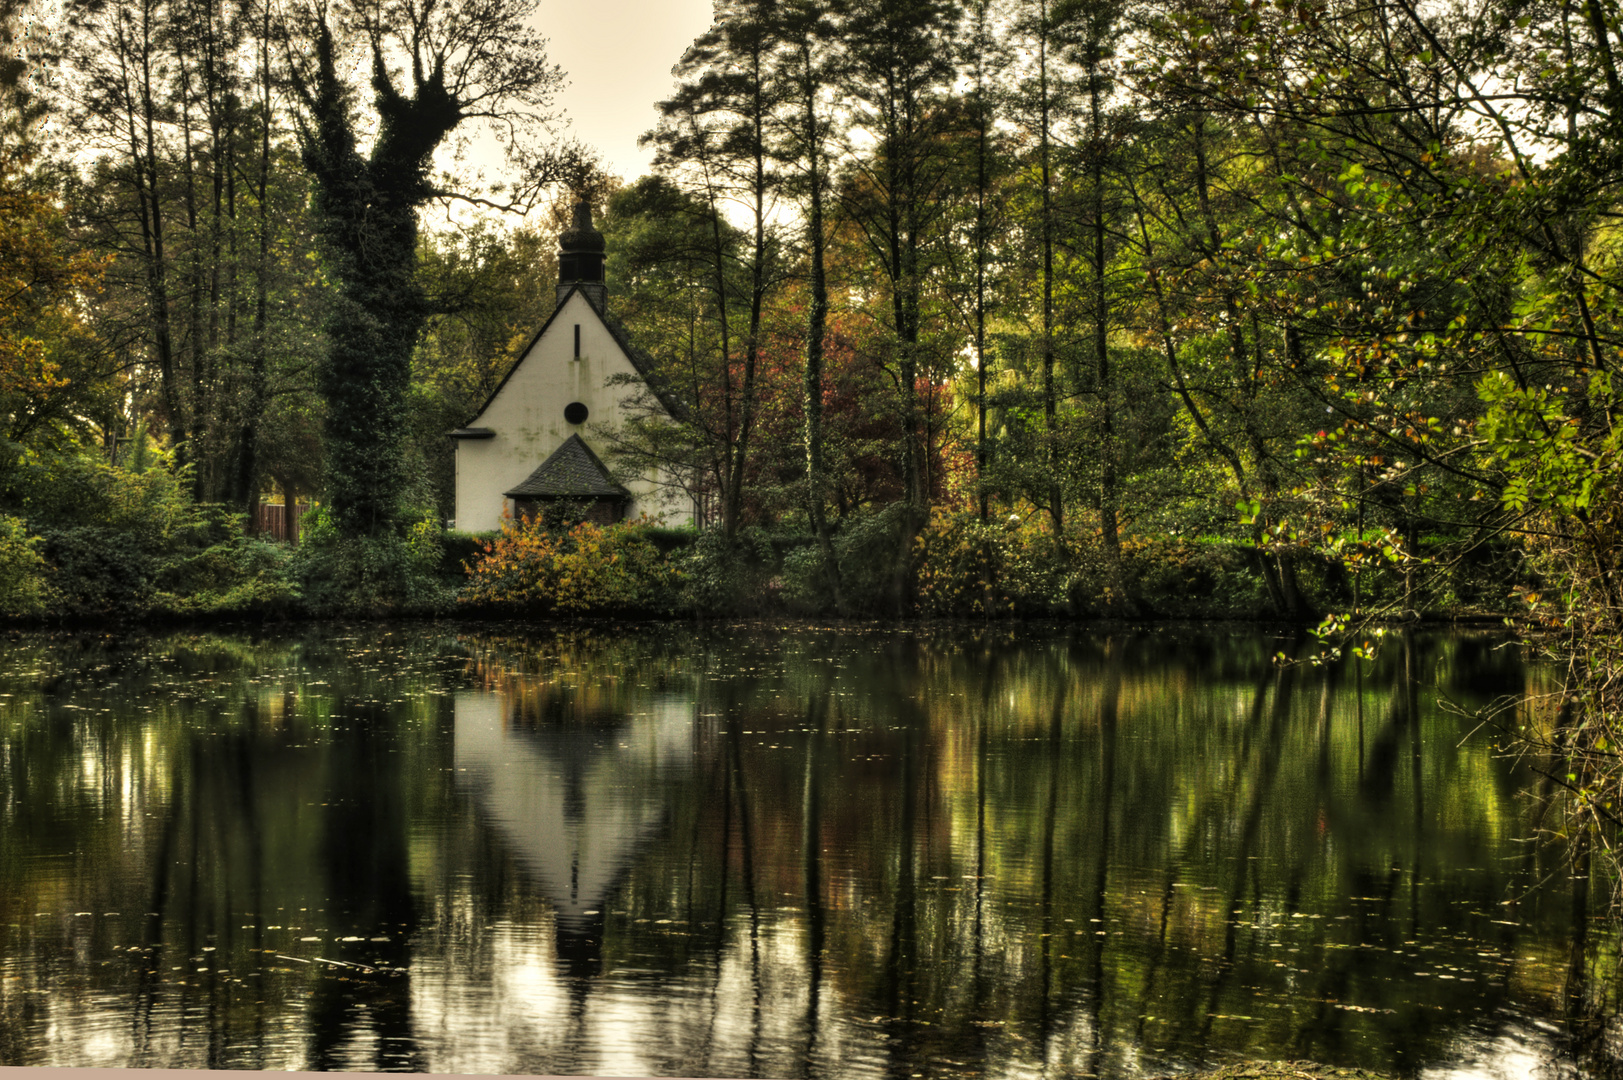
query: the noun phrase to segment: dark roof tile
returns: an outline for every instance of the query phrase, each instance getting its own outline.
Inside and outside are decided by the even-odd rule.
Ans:
[[[518,486],[504,493],[508,498],[578,498],[625,497],[629,493],[613,480],[604,464],[578,434],[573,434]]]

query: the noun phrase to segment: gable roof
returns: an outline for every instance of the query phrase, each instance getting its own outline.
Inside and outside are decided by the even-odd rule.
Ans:
[[[518,358],[470,420],[460,430],[470,429],[475,421],[484,414],[564,308],[571,296],[579,292],[664,409],[674,419],[687,419],[689,412],[686,404],[671,393],[666,381],[657,374],[657,363],[649,353],[632,343],[623,324],[593,303],[590,296],[579,284],[574,284],[557,303],[553,312],[518,354]]]
[[[602,462],[578,434],[572,435],[519,485],[503,494],[510,498],[572,497],[576,498],[627,497],[628,491],[615,482]]]

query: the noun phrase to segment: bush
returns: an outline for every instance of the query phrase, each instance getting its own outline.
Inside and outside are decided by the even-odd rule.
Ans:
[[[191,526],[173,538],[157,567],[153,605],[160,610],[178,615],[284,611],[300,598],[300,591],[291,573],[292,553],[283,545],[248,536],[243,529],[240,515],[218,505],[201,507]]]
[[[840,573],[843,593],[852,612],[860,614],[876,614],[885,610],[887,602],[895,596],[894,574],[906,508],[899,504],[892,504],[874,512],[852,516],[844,520],[832,543]]]
[[[37,549],[41,543],[40,538],[28,534],[24,522],[19,518],[0,515],[0,614],[11,616],[35,615],[44,610],[46,587],[45,562]]]
[[[833,591],[826,558],[818,544],[814,541],[789,549],[783,556],[781,566],[781,596],[792,608],[815,612],[826,610],[830,605]]]
[[[486,545],[500,536],[500,530],[494,530],[476,533],[457,530],[446,530],[441,535],[441,545],[440,572],[443,577],[456,582],[458,587],[465,582],[471,566],[482,556]]]
[[[428,612],[442,609],[451,603],[455,591],[440,578],[445,549],[444,530],[436,516],[424,516],[403,535],[368,537],[342,537],[326,508],[319,507],[304,515],[300,543],[290,561],[290,570],[301,586],[305,603],[317,614],[367,614]]]
[[[38,555],[43,556],[38,608],[52,615],[75,616],[244,612],[284,606],[297,598],[297,590],[287,573],[285,556],[274,546],[243,535],[239,516],[226,507],[200,505],[191,500],[189,471],[172,469],[168,455],[158,455],[138,471],[122,469],[83,454],[25,454],[6,474],[3,494],[8,501],[23,508],[39,540]]]
[[[683,600],[692,610],[706,614],[761,614],[774,609],[777,604],[776,578],[777,562],[770,540],[760,527],[743,528],[730,544],[720,529],[712,529],[699,533],[694,543],[676,553],[672,559],[680,569],[683,582]]]
[[[158,563],[157,551],[144,538],[121,529],[97,525],[40,528],[48,570],[47,607],[50,614],[75,616],[107,614],[126,615],[148,610],[153,604]]]
[[[685,548],[693,546],[698,540],[701,534],[697,528],[692,526],[675,527],[651,524],[645,527],[644,535],[658,550],[667,555]]]
[[[1035,515],[983,522],[972,512],[937,509],[916,540],[919,609],[927,614],[989,617],[1015,614],[1052,614],[1071,605],[1087,610],[1107,609],[1109,600],[1104,591],[1103,557],[1095,538],[1062,546],[1054,540],[1043,519]]]
[[[587,521],[550,531],[541,520],[525,518],[515,522],[508,516],[497,538],[484,543],[481,557],[469,567],[469,582],[456,599],[470,605],[519,606],[572,614],[595,614],[670,611],[676,606],[682,576],[647,536],[647,520],[601,526]]]
[[[1135,535],[1122,538],[1121,547],[1124,579],[1145,608],[1155,614],[1178,616],[1208,616],[1228,614],[1233,608],[1261,601],[1262,580],[1255,574],[1250,551],[1233,542],[1192,540],[1181,537],[1152,537]]]

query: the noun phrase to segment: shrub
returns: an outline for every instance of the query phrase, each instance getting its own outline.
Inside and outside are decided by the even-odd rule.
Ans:
[[[440,572],[445,549],[443,529],[436,517],[426,516],[411,526],[404,535],[342,537],[326,509],[320,506],[304,516],[300,543],[289,564],[293,576],[300,584],[306,605],[319,614],[437,611],[450,604],[455,592],[442,580]]]
[[[189,526],[173,537],[155,569],[153,607],[175,614],[216,614],[285,610],[300,598],[300,591],[290,572],[291,552],[282,545],[245,535],[240,516],[222,505],[202,506]]]
[[[44,609],[46,584],[45,561],[37,549],[41,543],[40,538],[28,534],[24,522],[18,518],[0,515],[0,614],[18,616],[38,614]]]
[[[47,607],[51,615],[133,614],[150,608],[156,590],[157,554],[144,538],[117,528],[95,525],[39,528],[48,569]]]
[[[972,512],[937,509],[916,540],[919,609],[927,614],[989,617],[1014,614],[1050,614],[1071,604],[1090,609],[1105,607],[1103,563],[1096,538],[1059,545],[1037,514],[983,522]]]
[[[587,521],[550,531],[542,521],[527,518],[515,521],[508,515],[497,538],[484,543],[478,560],[469,566],[469,580],[457,600],[470,605],[519,605],[572,614],[668,611],[675,607],[682,575],[647,537],[648,521],[622,522],[604,527]]]
[[[892,504],[874,512],[849,517],[843,523],[833,542],[844,594],[853,613],[876,613],[884,609],[887,601],[895,596],[894,574],[906,508],[899,504]]]
[[[196,504],[190,496],[190,472],[174,468],[168,455],[158,454],[139,471],[128,470],[79,454],[26,454],[6,476],[6,498],[22,506],[40,541],[38,553],[43,559],[39,607],[50,614],[72,616],[243,612],[287,605],[298,593],[286,570],[286,559],[275,546],[244,536],[239,516],[226,507]]]
[[[823,611],[829,607],[833,592],[826,557],[814,540],[788,550],[782,558],[781,583],[781,596],[794,608],[813,611]]]
[[[1258,569],[1254,550],[1240,543],[1217,537],[1196,538],[1134,535],[1121,539],[1123,575],[1128,587],[1150,613],[1163,616],[1203,618],[1239,617],[1252,618],[1271,609],[1265,583]],[[1299,583],[1307,596],[1309,583],[1305,575]]]
[[[655,524],[646,525],[644,535],[658,550],[668,555],[679,550],[693,546],[698,540],[701,534],[697,528],[692,526],[679,526],[675,527]]]
[[[762,529],[754,527],[743,529],[730,543],[719,528],[701,532],[692,544],[672,555],[683,579],[683,601],[694,611],[707,614],[760,614],[777,606],[772,580],[776,577],[777,563],[770,540]]]
[[[484,546],[500,536],[499,529],[476,533],[457,530],[446,530],[441,535],[441,552],[439,568],[442,576],[457,583],[458,587],[465,582],[468,571],[467,567],[477,561],[484,550]]]

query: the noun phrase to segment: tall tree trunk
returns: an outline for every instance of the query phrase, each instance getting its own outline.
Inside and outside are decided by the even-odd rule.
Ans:
[[[741,439],[742,422],[735,422],[734,408],[737,403],[732,377],[732,351],[726,277],[726,259],[721,231],[721,219],[717,196],[712,188],[707,185],[707,202],[712,232],[712,254],[722,370],[724,421],[727,438],[723,454],[721,505],[724,536],[729,540],[735,537],[739,526],[738,515],[740,503],[734,497],[735,488],[741,489],[743,471],[740,452],[740,442],[747,443],[747,438]]]
[[[153,23],[155,4],[148,0],[140,5],[139,42],[126,36],[127,24],[115,31],[127,136],[142,242],[141,254],[153,335],[153,349],[157,360],[166,424],[178,466],[190,459],[185,403],[181,391],[172,323],[164,210],[159,194],[155,107],[152,81],[155,44]]]
[[[855,165],[868,182],[846,188],[855,223],[881,264],[891,308],[891,354],[886,369],[895,382],[902,487],[897,539],[887,600],[897,615],[912,610],[915,542],[929,514],[933,480],[928,433],[922,419],[921,381],[932,374],[923,323],[923,303],[929,242],[938,238],[938,190],[947,172],[938,163],[949,142],[942,121],[955,110],[935,107],[956,80],[953,36],[959,24],[934,0],[856,0],[846,8],[843,89],[856,107],[852,116],[872,137],[874,153]]]
[[[987,365],[986,360],[987,270],[989,237],[987,200],[989,191],[988,163],[990,111],[985,101],[984,71],[981,71],[977,91],[976,211],[975,230],[975,350],[977,369],[977,426],[976,449],[978,508],[980,521],[987,522],[989,514],[989,495],[986,475],[989,462],[987,434]],[[986,12],[983,6],[977,14],[984,21]]]
[[[1099,70],[1096,63],[1090,66],[1089,77],[1090,118],[1092,142],[1090,167],[1092,186],[1092,265],[1095,303],[1093,334],[1101,414],[1101,473],[1100,514],[1102,537],[1113,585],[1120,584],[1120,546],[1118,530],[1117,445],[1115,431],[1114,400],[1108,340],[1109,314],[1107,247],[1107,224],[1105,214],[1105,141]]]
[[[751,149],[753,225],[749,322],[745,344],[745,362],[739,431],[733,455],[733,467],[728,494],[730,509],[726,516],[731,525],[729,537],[735,534],[741,519],[748,453],[755,417],[757,371],[760,349],[760,332],[766,288],[766,200],[769,195],[763,127],[766,107],[762,86],[761,49],[757,46],[750,55],[753,79],[751,123],[753,136]]]
[[[827,484],[823,422],[824,383],[823,378],[824,347],[829,303],[826,277],[823,190],[822,129],[816,110],[817,86],[809,33],[802,41],[800,52],[803,80],[801,90],[809,185],[808,233],[810,244],[810,298],[803,383],[804,442],[806,451],[808,508],[835,608],[842,615],[846,613],[841,576],[826,512]]]
[[[179,79],[180,127],[187,236],[190,242],[187,261],[188,327],[187,355],[190,361],[190,424],[189,443],[192,449],[192,497],[199,502],[207,500],[210,484],[210,464],[207,451],[209,429],[207,404],[209,397],[205,367],[208,350],[203,328],[205,267],[203,246],[199,236],[199,213],[191,112],[192,96],[190,58],[183,45],[176,49],[174,58]]]
[[[1053,322],[1053,225],[1049,83],[1047,55],[1050,31],[1047,0],[1040,0],[1038,38],[1039,106],[1039,146],[1041,197],[1040,235],[1042,268],[1042,386],[1047,475],[1046,491],[1047,505],[1056,542],[1063,547],[1064,517],[1060,479],[1060,464]]]
[[[258,241],[252,337],[249,346],[247,399],[239,441],[237,491],[242,508],[254,522],[259,499],[259,455],[260,421],[268,399],[267,370],[267,328],[270,260],[270,218],[268,188],[271,159],[270,129],[272,117],[270,50],[271,16],[269,0],[263,0],[261,38],[259,45],[261,122],[258,167],[255,183]],[[287,509],[290,525],[293,507],[290,503]]]

